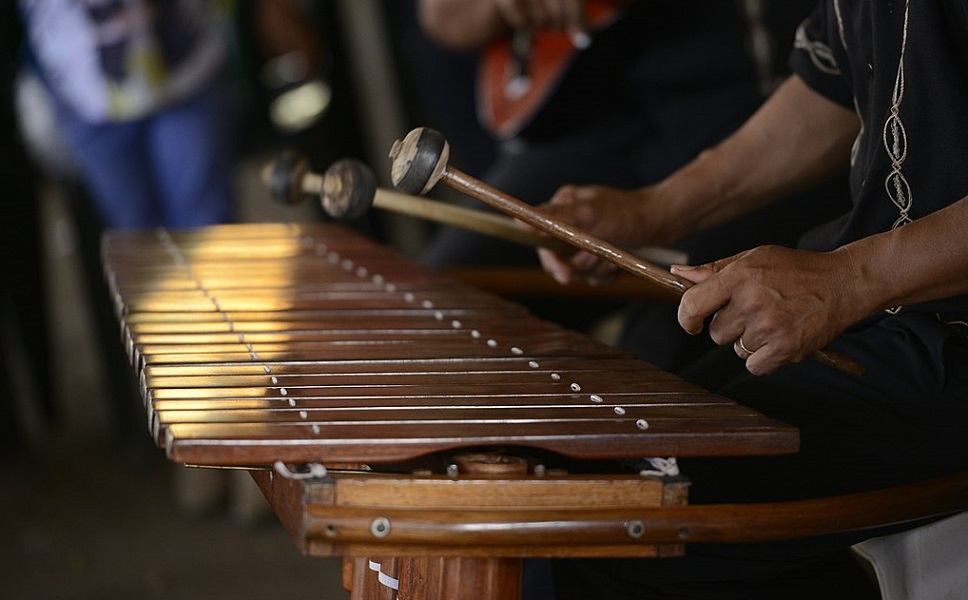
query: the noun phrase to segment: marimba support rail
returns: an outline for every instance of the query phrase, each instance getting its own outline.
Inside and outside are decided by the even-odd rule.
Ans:
[[[562,507],[546,496],[547,504],[506,507],[494,505],[467,506],[467,496],[447,493],[462,485],[478,489],[489,482],[472,477],[459,479],[355,473],[296,483],[297,494],[310,498],[340,499],[339,504],[308,500],[300,517],[287,525],[296,526],[309,547],[362,545],[371,548],[387,548],[395,556],[420,556],[432,548],[435,555],[477,556],[597,556],[604,547],[611,553],[626,545],[624,555],[638,555],[645,546],[696,543],[744,543],[800,538],[868,530],[928,520],[968,510],[968,472],[900,486],[857,493],[800,500],[762,503],[642,505],[629,496],[611,506],[592,491],[593,500],[582,506]],[[254,476],[268,496],[278,503],[288,494],[282,488],[294,485],[256,470]],[[547,489],[563,480],[520,479],[520,487],[534,485]],[[573,476],[571,485],[587,494],[595,484]],[[374,532],[374,523],[385,523],[388,530],[383,536]],[[637,490],[636,483],[615,478],[612,482]],[[503,492],[509,489],[498,484],[493,489]],[[457,506],[440,503],[445,497]]]

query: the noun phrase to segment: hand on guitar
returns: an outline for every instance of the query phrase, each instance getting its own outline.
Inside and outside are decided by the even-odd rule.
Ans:
[[[586,0],[421,0],[418,13],[422,27],[429,36],[445,46],[460,49],[470,49],[482,47],[512,30],[520,28],[545,29],[564,31],[583,31],[586,24]]]
[[[429,36],[445,46],[458,49],[483,49],[478,77],[478,111],[484,126],[499,138],[509,138],[521,132],[546,106],[566,76],[576,56],[591,45],[593,35],[618,19],[626,0],[477,0],[421,0],[419,16],[422,27]]]
[[[516,28],[551,29],[569,32],[583,31],[585,26],[585,0],[493,0],[503,19],[510,28]]]

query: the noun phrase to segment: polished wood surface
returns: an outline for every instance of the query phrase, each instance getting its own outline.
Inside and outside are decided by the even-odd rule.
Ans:
[[[142,384],[151,430],[174,461],[205,465],[266,466],[278,460],[297,463],[392,463],[462,446],[532,447],[580,459],[787,453],[797,449],[797,431],[654,368],[621,351],[533,317],[517,305],[439,276],[344,227],[323,225],[224,225],[193,232],[109,233],[104,244],[106,272],[124,326],[123,337]]]
[[[554,280],[550,274],[536,266],[486,266],[449,267],[441,273],[474,287],[511,299],[531,299],[535,298],[556,299],[567,302],[569,298],[608,300],[651,300],[669,303],[678,303],[679,296],[671,292],[664,290],[628,273],[620,272],[611,282],[593,285],[578,280],[562,285]]]

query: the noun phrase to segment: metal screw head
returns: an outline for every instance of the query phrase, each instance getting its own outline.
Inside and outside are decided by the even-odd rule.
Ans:
[[[382,517],[378,517],[371,522],[370,529],[370,534],[377,538],[383,538],[389,535],[391,527],[389,519]]]
[[[640,520],[634,520],[626,522],[626,530],[629,536],[633,538],[640,538],[644,535],[645,531],[645,527],[644,523]]]

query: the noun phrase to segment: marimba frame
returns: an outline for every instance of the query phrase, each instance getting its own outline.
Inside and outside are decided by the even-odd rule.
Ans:
[[[797,431],[636,360],[630,354],[536,319],[518,306],[426,270],[340,225],[219,225],[187,232],[109,232],[104,243],[105,269],[123,327],[123,339],[141,382],[151,432],[172,460],[193,465],[248,468],[293,538],[306,553],[347,558],[347,581],[355,598],[372,598],[370,588],[391,580],[408,591],[400,597],[506,598],[519,579],[519,559],[526,556],[669,556],[681,553],[690,533],[673,526],[654,528],[645,511],[686,506],[688,482],[680,476],[625,473],[568,474],[544,460],[551,455],[565,465],[647,457],[776,454],[796,451]],[[486,451],[488,459],[451,467],[470,451]],[[430,456],[439,463],[435,468],[413,467]],[[496,474],[491,469],[512,462],[515,470]],[[373,571],[368,556],[388,557]],[[326,465],[307,474],[300,472],[299,465]]]

